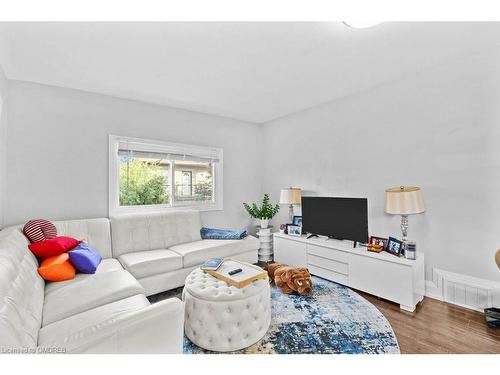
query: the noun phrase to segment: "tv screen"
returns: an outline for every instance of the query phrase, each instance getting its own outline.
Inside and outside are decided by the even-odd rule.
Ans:
[[[368,241],[368,219],[367,198],[361,198],[323,197],[302,197],[302,232],[326,236],[337,239],[346,240],[350,240],[364,243]]]

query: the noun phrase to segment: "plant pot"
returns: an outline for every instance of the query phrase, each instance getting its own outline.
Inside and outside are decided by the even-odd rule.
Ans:
[[[269,223],[269,219],[262,219],[261,218],[260,223],[261,228],[266,229],[264,228],[268,228]]]

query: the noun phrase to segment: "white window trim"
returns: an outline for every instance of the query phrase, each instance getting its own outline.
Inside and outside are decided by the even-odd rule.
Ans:
[[[108,208],[110,217],[116,215],[128,213],[141,213],[156,212],[165,210],[196,209],[200,211],[208,211],[223,210],[223,150],[220,148],[201,146],[168,142],[162,141],[113,135],[109,135],[109,167],[108,171],[109,179],[109,187]],[[216,150],[219,156],[219,161],[214,169],[214,196],[215,202],[211,203],[186,202],[174,205],[168,204],[133,206],[119,206],[119,166],[118,149],[120,141],[140,142],[149,143],[156,147],[175,148],[181,148],[187,152],[194,152],[204,150]]]

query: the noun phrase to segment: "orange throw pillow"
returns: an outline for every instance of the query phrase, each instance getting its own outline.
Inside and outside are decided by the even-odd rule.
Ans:
[[[43,260],[38,270],[39,273],[42,278],[48,281],[61,281],[73,279],[75,276],[75,269],[69,260],[69,255],[66,253],[55,256],[49,257]]]

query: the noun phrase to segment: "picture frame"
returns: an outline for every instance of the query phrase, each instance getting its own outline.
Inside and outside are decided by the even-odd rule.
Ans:
[[[292,225],[297,226],[302,226],[302,216],[293,216],[292,223]]]
[[[287,234],[288,234],[288,227],[292,225],[293,224],[288,223],[286,224],[284,224],[284,233]]]
[[[375,236],[370,236],[369,240],[369,244],[372,244],[381,245],[383,248],[385,250],[387,246],[388,238],[381,237]]]
[[[288,225],[288,235],[300,237],[302,234],[302,227],[297,225]]]
[[[400,256],[402,254],[403,248],[403,242],[395,238],[391,237],[389,237],[387,241],[387,245],[385,249],[385,251],[389,252],[391,254],[396,256]]]

